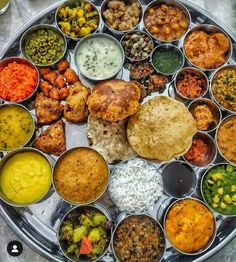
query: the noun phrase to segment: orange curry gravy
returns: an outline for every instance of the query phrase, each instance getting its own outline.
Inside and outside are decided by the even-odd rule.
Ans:
[[[107,186],[109,178],[109,171],[106,163],[104,159],[95,150],[88,148],[75,148],[65,154],[57,163],[54,172],[54,182],[57,192],[66,200],[76,203],[82,204],[94,201],[103,193]]]
[[[221,33],[209,34],[203,31],[194,31],[188,35],[184,43],[184,50],[188,59],[196,66],[205,69],[214,69],[222,65],[226,62],[226,55],[230,48],[230,43],[228,39],[225,35]]]
[[[219,128],[217,138],[218,145],[220,149],[221,152],[225,158],[235,164],[236,164],[236,116],[232,116],[223,121]]]
[[[178,249],[184,252],[189,253],[193,253],[199,251],[203,248],[206,247],[211,240],[214,234],[215,229],[215,225],[214,218],[212,214],[205,205],[198,201],[194,199],[183,199],[185,200],[180,200],[173,205],[168,212],[165,223],[166,233],[168,238],[173,245]]]

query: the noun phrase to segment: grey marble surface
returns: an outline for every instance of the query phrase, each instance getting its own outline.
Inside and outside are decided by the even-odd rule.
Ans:
[[[10,7],[6,13],[0,16],[0,51],[11,36],[16,32],[18,28],[31,18],[42,10],[55,3],[59,0],[12,0]],[[48,261],[36,253],[24,244],[23,245],[23,251],[22,255],[16,258],[8,256],[6,248],[8,243],[13,240],[19,240],[19,239],[6,224],[0,216],[0,262],[44,262]],[[236,0],[192,0],[190,1],[206,9],[218,19],[222,21],[236,33]],[[234,239],[218,253],[209,259],[208,262],[236,262],[236,239]]]

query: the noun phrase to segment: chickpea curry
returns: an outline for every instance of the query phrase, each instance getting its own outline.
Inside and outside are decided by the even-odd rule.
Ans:
[[[212,83],[212,89],[211,89],[214,96],[220,104],[221,105],[225,108],[236,112],[236,68],[232,67],[228,67],[221,69],[214,77]]]
[[[169,41],[173,41],[178,39],[187,31],[189,24],[188,18],[187,17],[183,11],[178,8],[174,6],[162,4],[163,5],[159,5],[152,7],[149,8],[144,18],[144,23],[147,29],[152,35],[154,37],[160,40]]]

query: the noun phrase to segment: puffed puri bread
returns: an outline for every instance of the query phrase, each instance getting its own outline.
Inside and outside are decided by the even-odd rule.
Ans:
[[[166,96],[156,96],[143,104],[139,109],[137,113],[130,117],[127,128],[127,134],[128,140],[134,151],[139,155],[145,158],[163,161],[167,161],[184,154],[188,151],[191,146],[193,137],[197,130],[196,128],[196,124],[190,112],[184,104]]]
[[[139,102],[141,96],[141,92],[139,86],[133,82],[127,82],[123,80],[115,79],[113,80],[108,80],[99,82],[95,87],[92,92],[92,93],[88,99],[88,108],[91,114],[106,121],[115,122],[126,118],[136,113],[140,105]]]

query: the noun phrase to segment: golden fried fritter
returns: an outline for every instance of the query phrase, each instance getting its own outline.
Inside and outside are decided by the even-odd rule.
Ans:
[[[35,101],[35,109],[37,118],[37,122],[40,124],[50,124],[55,121],[59,119],[61,117],[63,110],[63,106],[57,101],[50,98],[48,98],[42,94],[38,93],[37,93]]]
[[[53,87],[53,86],[48,83],[47,81],[41,81],[39,85],[39,86],[41,90],[45,96],[49,97],[49,93]]]
[[[60,100],[64,100],[68,97],[69,93],[69,92],[68,88],[64,87],[63,88],[59,90],[59,94]]]
[[[68,67],[69,69],[70,64],[69,63],[66,59],[62,59],[64,60],[59,61],[56,66],[58,72],[60,72],[66,70]]]
[[[59,89],[63,88],[65,86],[66,82],[63,75],[58,75],[56,79],[54,85],[55,83],[55,86]]]
[[[40,69],[39,67],[39,72],[41,77],[45,77],[44,76],[52,71],[50,68],[51,67],[41,67]]]
[[[51,99],[59,101],[60,99],[58,90],[54,87],[50,90],[49,95],[49,96]]]
[[[40,135],[35,141],[33,145],[36,148],[45,153],[52,154],[58,156],[62,154],[66,150],[65,133],[64,124],[62,120],[60,120],[50,126],[44,131],[40,134]]]
[[[88,98],[90,94],[90,89],[89,89],[84,86],[83,86],[81,82],[76,82],[73,86],[69,88],[69,94],[66,100],[66,102],[64,106],[64,116],[67,121],[74,123],[80,123],[86,121],[89,113],[87,107],[86,103]]]
[[[49,83],[54,84],[56,79],[58,75],[55,71],[50,70],[50,72],[49,72],[43,76],[44,80],[47,80]]]
[[[67,68],[64,74],[65,77],[68,84],[73,84],[77,82],[78,80],[79,82],[79,79],[76,73],[73,69],[69,68]]]
[[[136,83],[132,82],[128,82],[121,80],[116,79],[114,80],[109,80],[103,81],[98,83],[93,90],[91,95],[88,99],[88,108],[91,114],[106,121],[115,122],[119,120],[122,120],[133,114],[138,110],[139,106],[139,102],[141,95],[140,89]]]

